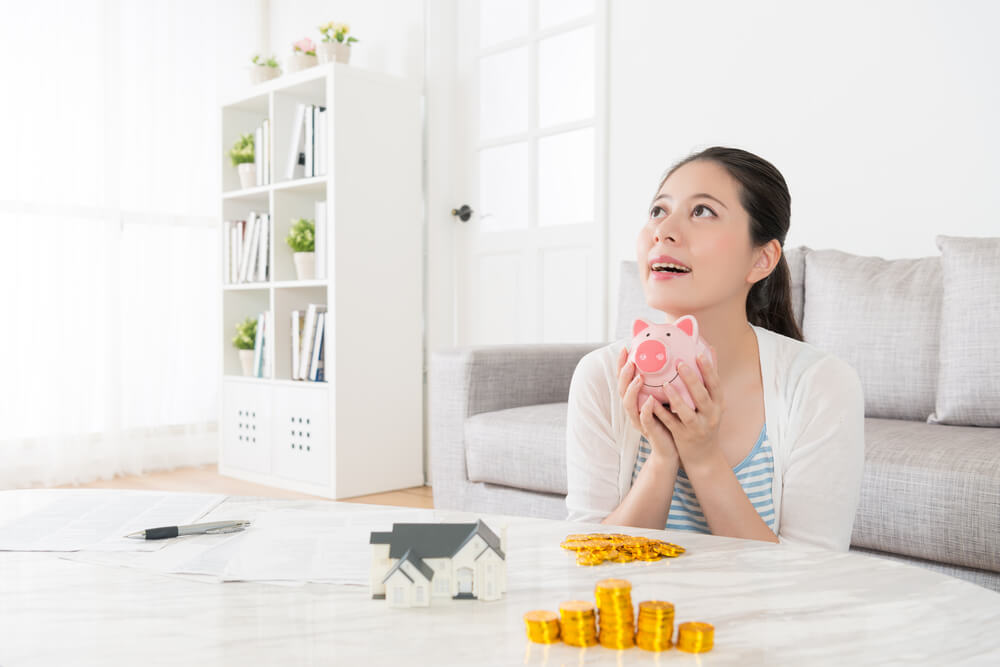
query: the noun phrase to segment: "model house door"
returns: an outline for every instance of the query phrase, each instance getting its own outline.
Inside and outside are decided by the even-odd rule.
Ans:
[[[471,595],[473,591],[473,572],[471,568],[464,567],[458,569],[457,575],[458,591],[458,595],[467,594]]]
[[[470,0],[456,3],[457,50],[456,153],[453,176],[463,199],[453,203],[457,211],[465,204],[473,211],[465,222],[455,215],[456,345],[605,340],[607,315],[606,201],[605,170],[606,122],[605,99],[607,0]]]

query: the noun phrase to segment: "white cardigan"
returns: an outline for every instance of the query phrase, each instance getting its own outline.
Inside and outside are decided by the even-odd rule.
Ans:
[[[859,500],[864,463],[864,406],[862,385],[856,370],[845,362],[808,344],[751,324],[757,336],[763,385],[767,435],[774,454],[773,500],[775,511],[775,531],[779,542],[848,551]],[[572,377],[568,399],[567,432],[567,507],[569,520],[599,522],[620,505],[629,490],[641,434],[629,421],[617,391],[617,357],[629,339],[622,339],[588,353],[581,359]]]

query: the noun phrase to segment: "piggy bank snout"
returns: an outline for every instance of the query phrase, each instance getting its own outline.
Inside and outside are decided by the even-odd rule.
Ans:
[[[641,372],[649,374],[654,373],[662,369],[666,366],[668,359],[668,354],[666,346],[661,342],[657,340],[645,340],[636,349],[635,355],[636,365]]]

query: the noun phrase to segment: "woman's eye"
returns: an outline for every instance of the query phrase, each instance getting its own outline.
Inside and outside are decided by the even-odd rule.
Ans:
[[[653,206],[650,210],[650,216],[654,218],[659,217],[658,211],[662,213],[663,209],[657,205],[658,206]]]
[[[701,204],[698,205],[697,204],[693,210],[694,214],[695,212],[695,217],[701,217],[696,214],[699,209],[703,209],[709,211],[714,217],[715,213],[711,208]]]

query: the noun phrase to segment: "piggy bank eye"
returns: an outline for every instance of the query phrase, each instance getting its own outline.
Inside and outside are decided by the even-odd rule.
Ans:
[[[651,335],[648,333],[647,332],[646,337],[648,337]]]
[[[669,331],[668,333],[667,331],[666,336],[670,336],[671,335]]]

